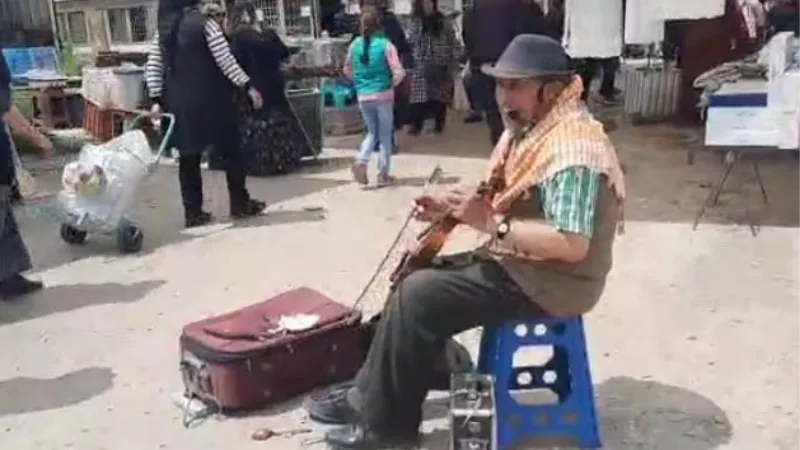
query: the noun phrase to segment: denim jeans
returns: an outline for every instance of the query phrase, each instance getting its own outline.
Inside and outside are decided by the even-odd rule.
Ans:
[[[394,121],[393,100],[375,100],[373,101],[364,101],[359,104],[365,124],[367,128],[367,132],[361,145],[359,154],[356,161],[361,164],[368,164],[376,142],[380,147],[378,164],[379,176],[390,176],[394,128]]]

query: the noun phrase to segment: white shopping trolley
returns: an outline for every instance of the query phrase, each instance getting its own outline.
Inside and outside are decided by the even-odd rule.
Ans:
[[[74,164],[85,169],[91,167],[93,179],[88,187],[75,187],[65,180],[74,173],[69,172],[77,166],[66,166],[63,178],[65,187],[59,194],[58,198],[61,211],[61,238],[69,244],[76,245],[84,243],[89,233],[101,233],[115,235],[119,250],[124,253],[135,253],[141,249],[143,241],[143,231],[127,216],[141,182],[156,170],[175,127],[175,115],[163,114],[163,118],[169,121],[166,133],[162,136],[157,152],[153,152],[147,137],[139,127],[148,116],[142,115],[135,117],[126,131],[120,136],[100,145],[86,144]]]

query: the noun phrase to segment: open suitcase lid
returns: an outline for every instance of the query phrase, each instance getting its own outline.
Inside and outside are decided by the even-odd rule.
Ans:
[[[205,319],[188,325],[183,330],[184,337],[215,351],[226,353],[246,353],[274,346],[286,345],[323,331],[360,321],[361,315],[358,311],[338,303],[310,288],[304,287],[285,292],[262,302],[222,315]],[[293,331],[285,327],[286,318],[294,317],[304,321],[301,315],[316,316],[316,320],[306,317],[313,325],[298,331]]]

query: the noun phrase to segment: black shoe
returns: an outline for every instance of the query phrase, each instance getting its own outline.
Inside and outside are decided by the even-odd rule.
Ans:
[[[331,425],[344,425],[356,421],[358,417],[357,411],[351,406],[347,400],[347,393],[353,386],[352,380],[344,383],[337,384],[314,391],[307,397],[304,403],[304,407],[308,413],[311,420],[324,424]]]
[[[483,118],[481,114],[475,111],[471,111],[464,119],[464,123],[467,124],[475,123],[480,122],[484,119]]]
[[[0,300],[6,301],[27,295],[40,290],[44,287],[42,282],[30,280],[19,274],[18,274],[0,283]]]
[[[231,206],[231,217],[235,219],[240,219],[255,216],[261,214],[267,207],[266,203],[258,200],[250,199],[243,205],[237,205]]]
[[[613,106],[620,105],[623,101],[620,94],[615,93],[608,95],[600,95],[600,103],[605,106]]]
[[[200,211],[202,212],[190,214],[186,214],[185,219],[185,227],[190,228],[197,227],[205,225],[209,223],[213,220],[213,216],[209,213],[204,211]]]
[[[19,186],[20,185],[16,184],[11,187],[9,195],[9,200],[12,205],[18,204],[22,202],[23,198],[19,189]]]
[[[419,436],[417,432],[410,433],[404,433],[392,432],[391,434],[385,433],[378,433],[363,426],[350,424],[337,428],[332,429],[326,432],[324,439],[326,443],[334,449],[374,450],[390,448],[392,449],[405,448],[415,448],[419,442]]]

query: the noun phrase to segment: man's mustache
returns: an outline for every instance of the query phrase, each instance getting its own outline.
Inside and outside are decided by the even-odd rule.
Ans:
[[[524,125],[519,111],[515,110],[508,109],[504,109],[501,114],[505,127],[514,133],[518,132]]]
[[[520,116],[519,111],[511,109],[504,109],[502,113],[510,119],[516,122],[520,120]]]

